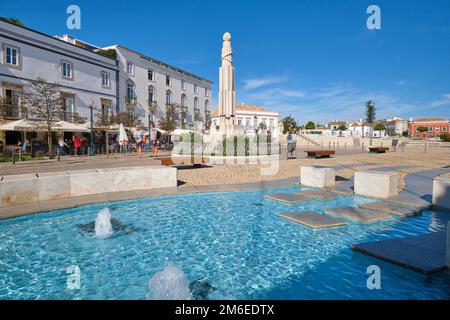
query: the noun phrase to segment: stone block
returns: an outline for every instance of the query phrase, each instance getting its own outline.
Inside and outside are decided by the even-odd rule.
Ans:
[[[355,194],[372,197],[385,199],[396,196],[398,193],[398,181],[399,177],[398,173],[369,170],[355,172],[354,179],[354,190]]]
[[[11,206],[34,202],[38,201],[39,198],[38,193],[38,177],[34,174],[24,174],[18,175],[4,176],[0,182],[0,206]]]
[[[47,173],[40,173],[38,181],[38,191],[39,201],[53,200],[58,199],[66,198],[71,196],[71,182],[70,175],[66,172],[51,172]]]
[[[302,166],[300,170],[300,183],[303,185],[313,187],[322,188],[327,187],[331,187],[335,185],[335,169],[331,167],[317,166]]]
[[[437,207],[450,210],[450,177],[438,177],[433,179],[433,187],[432,204]]]

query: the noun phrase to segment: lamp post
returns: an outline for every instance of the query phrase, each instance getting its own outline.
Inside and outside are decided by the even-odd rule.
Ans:
[[[93,119],[93,115],[94,103],[92,100],[89,106],[90,112],[90,156],[94,156],[94,136]]]

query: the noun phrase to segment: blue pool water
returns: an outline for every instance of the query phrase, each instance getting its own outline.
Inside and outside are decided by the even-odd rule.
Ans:
[[[171,196],[95,205],[0,221],[0,299],[146,299],[149,279],[171,262],[184,272],[189,281],[207,280],[215,290],[209,294],[209,299],[450,299],[450,275],[443,273],[425,276],[350,250],[353,244],[374,240],[422,234],[444,229],[446,213],[427,211],[421,216],[368,224],[350,223],[344,227],[315,231],[279,217],[280,213],[308,210],[320,210],[347,205],[353,206],[374,200],[355,196],[341,196],[337,200],[325,201],[318,200],[291,206],[262,198],[266,193],[299,191],[300,187],[281,189]],[[137,228],[134,232],[117,234],[107,239],[91,237],[81,232],[77,225],[94,221],[97,214],[105,206],[109,208],[113,217],[123,224]],[[367,267],[374,264],[381,267],[381,290],[367,290]],[[69,290],[66,285],[67,279],[66,269],[71,265],[78,265],[81,271],[81,290]]]

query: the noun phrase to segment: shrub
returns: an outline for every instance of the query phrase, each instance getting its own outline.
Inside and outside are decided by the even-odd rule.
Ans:
[[[450,142],[450,133],[444,133],[440,135],[440,139],[445,142]]]

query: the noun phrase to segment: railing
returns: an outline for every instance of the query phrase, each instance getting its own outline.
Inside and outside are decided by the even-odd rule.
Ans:
[[[148,106],[150,111],[153,112],[155,112],[157,108],[157,102],[155,101],[148,100],[147,103],[148,101]]]
[[[125,103],[128,105],[133,105],[133,106],[137,105],[137,99],[134,97],[126,97],[125,99]]]

